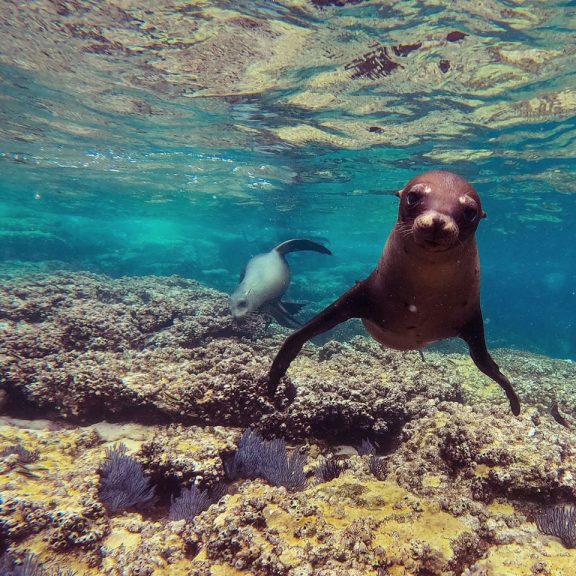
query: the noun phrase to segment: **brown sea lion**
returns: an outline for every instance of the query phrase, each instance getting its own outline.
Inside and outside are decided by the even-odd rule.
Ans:
[[[287,338],[274,360],[269,373],[268,390],[270,397],[274,397],[280,379],[306,342],[312,338],[351,318],[361,318],[369,333],[384,346],[400,350],[420,349],[430,343],[452,337],[460,337],[467,343],[471,357],[478,368],[504,388],[514,415],[520,414],[520,401],[510,382],[500,371],[487,350],[480,301],[480,269],[475,233],[480,220],[486,216],[477,193],[468,182],[458,175],[444,171],[431,171],[415,177],[397,194],[400,198],[399,217],[388,239],[377,267],[368,278],[358,283],[310,321]],[[290,402],[295,397],[295,389],[289,388],[287,392]]]

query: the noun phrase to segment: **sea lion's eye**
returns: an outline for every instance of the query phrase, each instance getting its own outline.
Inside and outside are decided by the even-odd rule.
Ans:
[[[409,207],[412,207],[418,204],[421,198],[420,194],[419,194],[415,192],[409,192],[406,198],[406,202]]]
[[[464,209],[463,214],[464,219],[466,222],[471,223],[475,221],[478,215],[478,211],[476,208],[472,207],[468,207]]]

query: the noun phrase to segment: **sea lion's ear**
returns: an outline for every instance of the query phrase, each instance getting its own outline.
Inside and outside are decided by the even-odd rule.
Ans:
[[[483,219],[487,217],[487,213],[484,211],[482,211],[480,218],[481,219]]]
[[[395,193],[395,197],[396,196],[400,198],[401,196],[401,192],[402,194],[403,189],[399,190]]]

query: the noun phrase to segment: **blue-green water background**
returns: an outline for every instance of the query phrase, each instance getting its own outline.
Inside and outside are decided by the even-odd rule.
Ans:
[[[0,143],[0,253],[4,272],[67,268],[121,275],[178,274],[227,292],[232,291],[248,258],[292,237],[309,237],[326,243],[333,252],[332,258],[310,253],[289,255],[294,276],[287,300],[306,302],[303,318],[316,312],[373,269],[397,214],[395,191],[416,174],[428,169],[448,169],[463,175],[478,189],[488,215],[478,232],[482,264],[482,300],[490,345],[530,350],[555,357],[576,359],[576,280],[574,155],[576,150],[576,119],[574,106],[509,126],[470,123],[450,137],[431,134],[401,147],[387,141],[348,147],[323,142],[290,142],[274,136],[271,129],[301,125],[320,127],[326,119],[360,116],[357,112],[334,108],[309,110],[286,103],[318,71],[311,62],[294,72],[284,69],[284,84],[255,93],[203,97],[201,90],[193,99],[127,83],[114,70],[46,70],[19,59],[15,45],[5,34],[2,43],[1,85],[2,139]],[[564,50],[553,71],[541,67],[517,87],[479,97],[454,84],[434,88],[424,85],[410,94],[397,95],[399,105],[410,101],[413,117],[425,118],[434,111],[472,110],[479,98],[483,105],[526,101],[551,92],[573,95],[576,66],[570,48],[575,29],[573,3],[549,3],[547,17],[520,31],[509,25],[484,31],[485,17],[435,5],[415,5],[412,19],[399,18],[395,30],[407,35],[429,21],[421,36],[457,29],[520,49]],[[345,18],[366,19],[366,35],[375,34],[385,44],[385,34],[368,26],[382,18],[382,3],[368,2],[350,6],[296,10],[287,3],[219,3],[212,3],[258,20],[273,17],[318,30],[350,25]],[[36,3],[33,11],[20,17],[18,31],[3,11],[3,23],[24,41],[52,34],[64,41],[65,30],[25,28],[30,23],[59,17]],[[393,107],[365,113],[362,120],[376,125],[399,122]],[[128,112],[105,106],[107,99],[117,95],[139,101],[140,106]],[[390,77],[374,83],[379,94],[396,80]],[[516,2],[500,2],[502,8],[517,9]],[[107,91],[88,90],[107,81]],[[364,83],[357,93],[369,93],[372,88]],[[491,155],[472,154],[489,149]],[[117,68],[129,66],[128,57]]]

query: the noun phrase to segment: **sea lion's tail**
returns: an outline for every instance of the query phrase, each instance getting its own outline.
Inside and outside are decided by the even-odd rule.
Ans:
[[[314,251],[329,255],[333,254],[329,249],[322,245],[313,241],[306,239],[291,239],[283,242],[274,249],[283,256],[288,253],[296,251]]]

